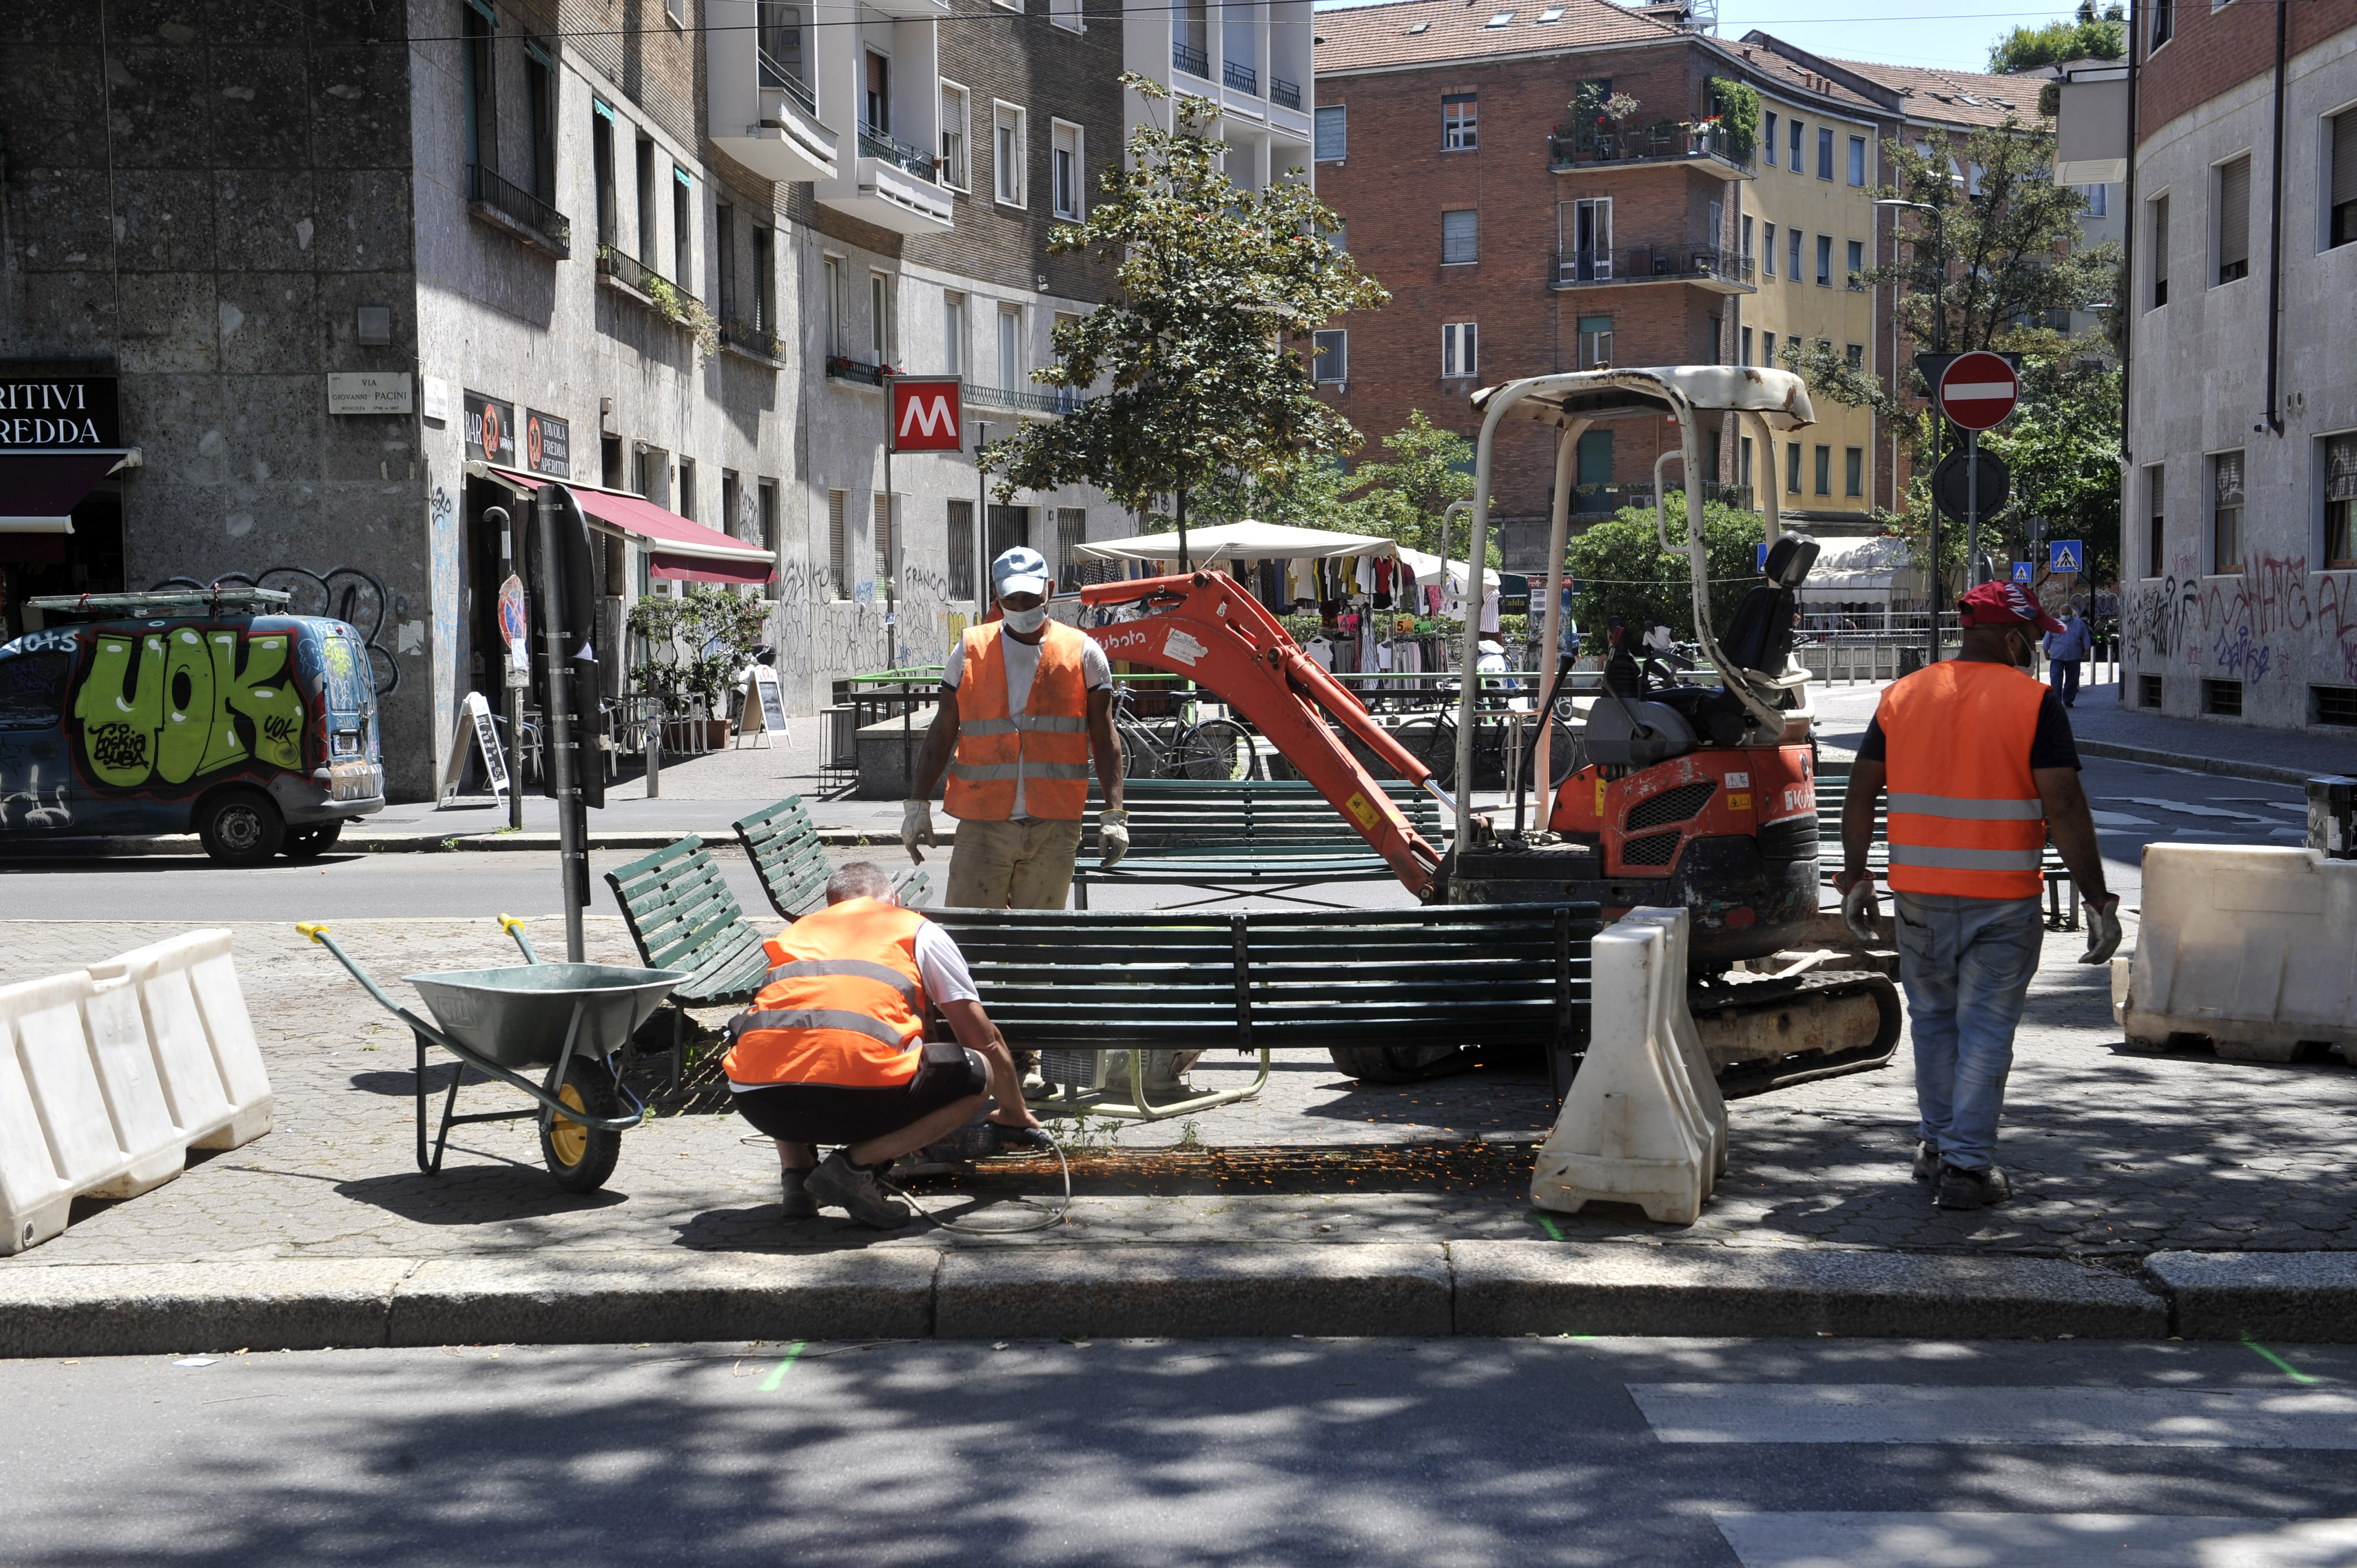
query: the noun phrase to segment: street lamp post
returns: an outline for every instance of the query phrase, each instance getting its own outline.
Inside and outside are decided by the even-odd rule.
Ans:
[[[1944,306],[1944,278],[1946,268],[1946,247],[1944,234],[1944,209],[1933,204],[1893,198],[1878,199],[1875,205],[1880,208],[1916,209],[1930,214],[1939,229],[1940,258],[1933,285],[1934,309],[1932,353],[1945,353],[1946,324]],[[1929,591],[1929,627],[1926,662],[1937,662],[1940,657],[1940,604],[1943,584],[1939,567],[1941,546],[1941,516],[1936,494],[1932,499],[1928,541],[1927,584]],[[1935,472],[1940,459],[1943,422],[1934,388],[1933,468]]]

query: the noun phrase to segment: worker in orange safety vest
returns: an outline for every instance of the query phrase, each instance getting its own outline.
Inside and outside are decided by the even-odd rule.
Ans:
[[[889,876],[874,863],[855,862],[833,873],[825,908],[802,917],[765,944],[771,967],[752,1004],[727,1026],[732,1043],[722,1063],[737,1111],[779,1144],[785,1217],[811,1218],[822,1203],[838,1206],[861,1223],[886,1230],[908,1223],[909,1211],[885,1193],[879,1178],[894,1159],[923,1148],[973,1121],[989,1099],[1002,1141],[1033,1146],[1039,1122],[1024,1108],[1012,1056],[981,1005],[969,970],[953,940],[941,927],[894,903]],[[945,1043],[922,1040],[928,1007],[938,1008],[957,1038]],[[835,1147],[822,1165],[815,1157],[821,1144]]]
[[[1938,1207],[1972,1210],[2010,1197],[2010,1183],[1993,1158],[2013,1041],[2042,940],[2043,848],[2050,835],[2084,897],[2090,942],[2081,962],[2106,963],[2121,940],[2117,897],[2107,893],[2093,823],[2079,781],[2076,746],[2060,697],[2029,672],[2040,631],[2061,627],[2016,584],[1991,582],[1973,588],[1959,600],[1962,653],[1903,677],[1885,691],[1852,768],[1843,815],[1844,868],[1835,880],[1853,930],[1870,940],[1877,912],[1868,864],[1877,798],[1888,789],[1888,871],[1921,1111],[1913,1176],[1936,1183]]]

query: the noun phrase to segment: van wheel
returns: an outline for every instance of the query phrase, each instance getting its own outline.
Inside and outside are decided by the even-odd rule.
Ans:
[[[232,865],[249,865],[265,863],[277,854],[287,832],[278,809],[266,794],[253,789],[231,789],[209,798],[198,810],[196,827],[206,852],[215,860]]]
[[[291,859],[307,860],[318,857],[335,845],[345,823],[339,819],[329,822],[286,829],[282,853]]]

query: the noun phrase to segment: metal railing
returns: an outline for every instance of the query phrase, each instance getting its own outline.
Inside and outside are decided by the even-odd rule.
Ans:
[[[644,295],[654,298],[660,291],[666,291],[683,305],[701,303],[697,297],[673,281],[644,264],[609,242],[599,247],[597,258],[597,271]]]
[[[1173,40],[1173,69],[1210,81],[1209,60],[1207,51]]]
[[[828,378],[881,388],[886,385],[891,373],[890,367],[838,355],[828,357],[824,371]]]
[[[1553,286],[1557,288],[1598,285],[1706,279],[1717,279],[1749,287],[1756,281],[1753,258],[1706,243],[1692,242],[1683,245],[1644,244],[1609,249],[1556,252]]]
[[[966,405],[1060,415],[1074,412],[1084,400],[1083,394],[1068,388],[1055,388],[1043,392],[992,386],[963,381],[961,391],[962,402]]]
[[[1573,515],[1589,519],[1610,514],[1628,507],[1650,509],[1654,503],[1654,488],[1649,484],[1582,484],[1576,488]],[[1705,502],[1716,502],[1740,510],[1754,510],[1754,495],[1752,486],[1707,480],[1702,487]],[[1674,482],[1666,487],[1667,493],[1682,494],[1686,487]]]
[[[497,171],[479,164],[468,164],[468,199],[470,203],[479,203],[542,236],[554,249],[569,256],[571,235],[570,220],[549,203],[502,177]]]
[[[1618,129],[1600,127],[1549,134],[1551,166],[1558,170],[1581,166],[1710,158],[1738,169],[1751,167],[1752,155],[1738,157],[1732,149],[1732,138],[1723,128],[1706,132],[1689,131],[1676,122],[1662,121],[1646,126]]]
[[[785,356],[782,345],[775,333],[768,328],[733,316],[723,316],[716,326],[722,344],[773,360],[782,360]]]
[[[1272,75],[1270,82],[1269,97],[1271,102],[1284,107],[1298,110],[1302,107],[1301,88],[1297,83]]]
[[[781,90],[807,113],[815,118],[817,114],[814,92],[811,86],[764,51],[757,50],[759,82],[763,88]]]
[[[938,183],[938,160],[913,145],[863,124],[858,131],[858,148],[861,156],[882,159],[929,183]]]
[[[1257,71],[1252,67],[1229,60],[1222,64],[1222,83],[1227,88],[1243,92],[1256,94],[1258,91]]]

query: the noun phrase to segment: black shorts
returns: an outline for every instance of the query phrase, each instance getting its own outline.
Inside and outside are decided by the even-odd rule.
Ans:
[[[760,1133],[787,1142],[841,1147],[891,1134],[952,1103],[987,1092],[987,1068],[979,1053],[961,1048],[953,1058],[937,1044],[930,1046],[914,1076],[903,1085],[876,1088],[791,1083],[737,1090],[734,1106]]]

